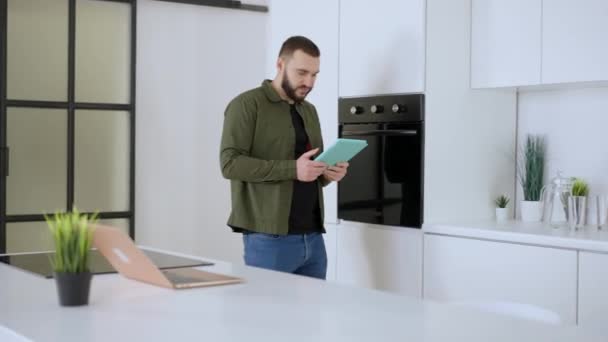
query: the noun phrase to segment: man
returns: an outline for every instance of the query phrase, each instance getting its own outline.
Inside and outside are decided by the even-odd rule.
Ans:
[[[248,265],[324,279],[326,275],[327,260],[323,236],[323,196],[322,187],[333,181],[340,181],[346,174],[348,162],[329,167],[324,163],[312,160],[323,148],[320,124],[315,107],[304,99],[313,88],[319,69],[319,49],[310,39],[300,36],[294,36],[286,40],[281,47],[277,63],[277,73],[273,81],[265,80],[260,87],[242,93],[230,102],[226,108],[220,153],[221,169],[224,177],[231,180],[232,210],[227,224],[235,231],[243,233],[245,263]]]

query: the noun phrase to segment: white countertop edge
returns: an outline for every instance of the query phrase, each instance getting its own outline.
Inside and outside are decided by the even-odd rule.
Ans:
[[[586,232],[577,232],[559,231],[550,227],[543,228],[533,224],[530,232],[523,231],[526,227],[531,225],[522,222],[512,221],[504,225],[490,222],[485,223],[473,222],[471,224],[463,223],[452,224],[450,223],[428,223],[423,225],[423,233],[428,234],[434,234],[458,237],[481,239],[502,242],[520,243],[545,247],[551,247],[603,253],[608,253],[608,242],[604,239],[608,236],[608,232],[595,233],[599,236],[601,234],[602,239],[584,238],[576,235],[584,235]],[[556,233],[571,234],[568,236],[551,235]],[[590,226],[583,229],[593,229]]]

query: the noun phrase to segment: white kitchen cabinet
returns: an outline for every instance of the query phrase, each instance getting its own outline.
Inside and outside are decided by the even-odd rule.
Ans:
[[[535,85],[541,83],[541,0],[473,0],[472,4],[471,57],[471,88],[503,87],[508,86]]]
[[[339,4],[338,0],[287,1],[275,0],[269,3],[268,32],[267,78],[274,78],[276,73],[276,64],[278,53],[282,43],[289,37],[295,35],[302,35],[311,39],[320,48],[320,72],[314,87],[307,100],[314,104],[318,112],[325,145],[329,145],[337,139],[338,125],[337,121],[338,105],[338,10]],[[325,199],[325,221],[331,223],[337,223],[337,185],[333,184],[324,189]]]
[[[425,84],[425,0],[378,0],[374,1],[362,0],[347,0],[340,2],[340,37],[339,90],[340,96],[357,96],[361,95],[415,92],[423,92]]]
[[[542,83],[553,83],[608,80],[608,0],[543,0],[542,33],[543,31],[542,78]]]
[[[337,225],[331,224],[325,224],[326,234],[324,234],[324,240],[326,248],[326,252],[328,261],[327,270],[326,281],[336,281],[336,273],[337,251]]]
[[[608,81],[608,45],[605,40],[608,35],[608,0],[473,0],[472,7],[471,32],[472,36],[471,49],[471,88],[542,85],[579,82]]]
[[[575,324],[577,305],[577,251],[453,237],[429,234],[424,235],[424,260],[423,297],[430,299],[452,302],[485,303],[503,302],[532,305],[558,314],[564,324]]]
[[[382,226],[342,221],[337,227],[337,281],[346,284],[388,291],[417,297],[421,297],[422,275],[422,232],[418,229],[386,227]]]
[[[605,320],[608,316],[608,271],[608,254],[604,254],[587,252],[580,252],[579,259],[579,293],[578,322],[581,327],[595,329],[603,332],[604,335],[608,336],[608,327]]]

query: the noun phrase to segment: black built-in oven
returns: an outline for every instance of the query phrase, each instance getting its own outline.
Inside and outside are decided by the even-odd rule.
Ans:
[[[339,134],[340,138],[361,139],[367,141],[368,146],[350,161],[347,175],[338,185],[338,217],[344,220],[404,227],[420,228],[423,221],[424,117],[424,94],[403,94],[378,96],[339,98]]]

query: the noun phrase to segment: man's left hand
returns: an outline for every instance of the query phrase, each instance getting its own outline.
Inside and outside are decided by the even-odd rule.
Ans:
[[[349,163],[347,162],[340,162],[335,165],[336,166],[331,166],[326,169],[323,173],[324,176],[327,180],[332,181],[338,182],[342,180],[346,174]]]

